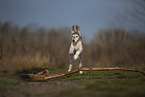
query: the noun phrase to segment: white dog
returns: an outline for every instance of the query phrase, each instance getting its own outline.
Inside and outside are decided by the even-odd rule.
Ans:
[[[72,39],[70,48],[69,52],[70,56],[70,63],[68,71],[69,73],[71,70],[73,65],[73,61],[78,59],[79,63],[79,68],[83,67],[82,66],[81,59],[81,55],[83,48],[82,39],[80,29],[78,25],[76,25],[76,30],[78,31],[75,31],[74,26],[74,24],[71,29],[72,35]],[[83,71],[80,71],[80,74],[83,74]]]

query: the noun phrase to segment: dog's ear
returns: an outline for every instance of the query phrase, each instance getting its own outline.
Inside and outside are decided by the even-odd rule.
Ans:
[[[76,26],[76,29],[80,36],[81,36],[80,28],[77,24]]]
[[[74,33],[75,33],[74,26],[74,24],[71,29],[71,32]]]

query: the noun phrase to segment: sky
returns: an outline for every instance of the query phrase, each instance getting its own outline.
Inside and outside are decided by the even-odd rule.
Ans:
[[[35,24],[35,25],[49,29],[53,28],[68,27],[70,28],[73,25],[79,25],[83,36],[84,36],[87,41],[90,41],[97,32],[102,29],[106,29],[112,27],[111,22],[113,22],[117,20],[118,16],[117,17],[118,14],[125,15],[125,9],[131,8],[132,6],[132,1],[134,0],[0,0],[0,21],[2,22],[11,21],[13,25],[18,25],[21,27],[27,26],[31,24]]]

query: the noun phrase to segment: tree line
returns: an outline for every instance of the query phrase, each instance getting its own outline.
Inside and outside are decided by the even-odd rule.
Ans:
[[[0,23],[0,64],[1,62],[0,70],[20,71],[25,70],[36,68],[48,68],[55,67],[59,68],[62,67],[67,68],[69,64],[69,56],[68,52],[70,47],[71,37],[70,28],[64,27],[65,28],[51,29],[47,30],[44,28],[37,28],[32,30],[31,27],[24,27],[20,29],[19,26],[13,25],[9,22],[4,22],[6,23]],[[83,46],[84,44],[84,48],[82,56],[83,64],[84,67],[89,66],[97,66],[101,67],[106,66],[138,66],[145,65],[145,33],[143,32],[133,31],[129,31],[114,29],[103,29],[96,33],[96,34],[92,40],[88,43],[87,44],[84,40]]]

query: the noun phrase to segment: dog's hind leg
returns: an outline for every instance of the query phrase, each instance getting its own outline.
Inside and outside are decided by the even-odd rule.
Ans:
[[[68,71],[69,72],[72,70],[73,62],[74,59],[73,58],[74,56],[72,55],[74,54],[70,55],[70,63]]]
[[[81,61],[81,56],[80,54],[78,59],[79,63],[79,68],[82,68],[82,61],[81,63],[82,59]],[[80,74],[83,74],[83,71],[79,71]]]

